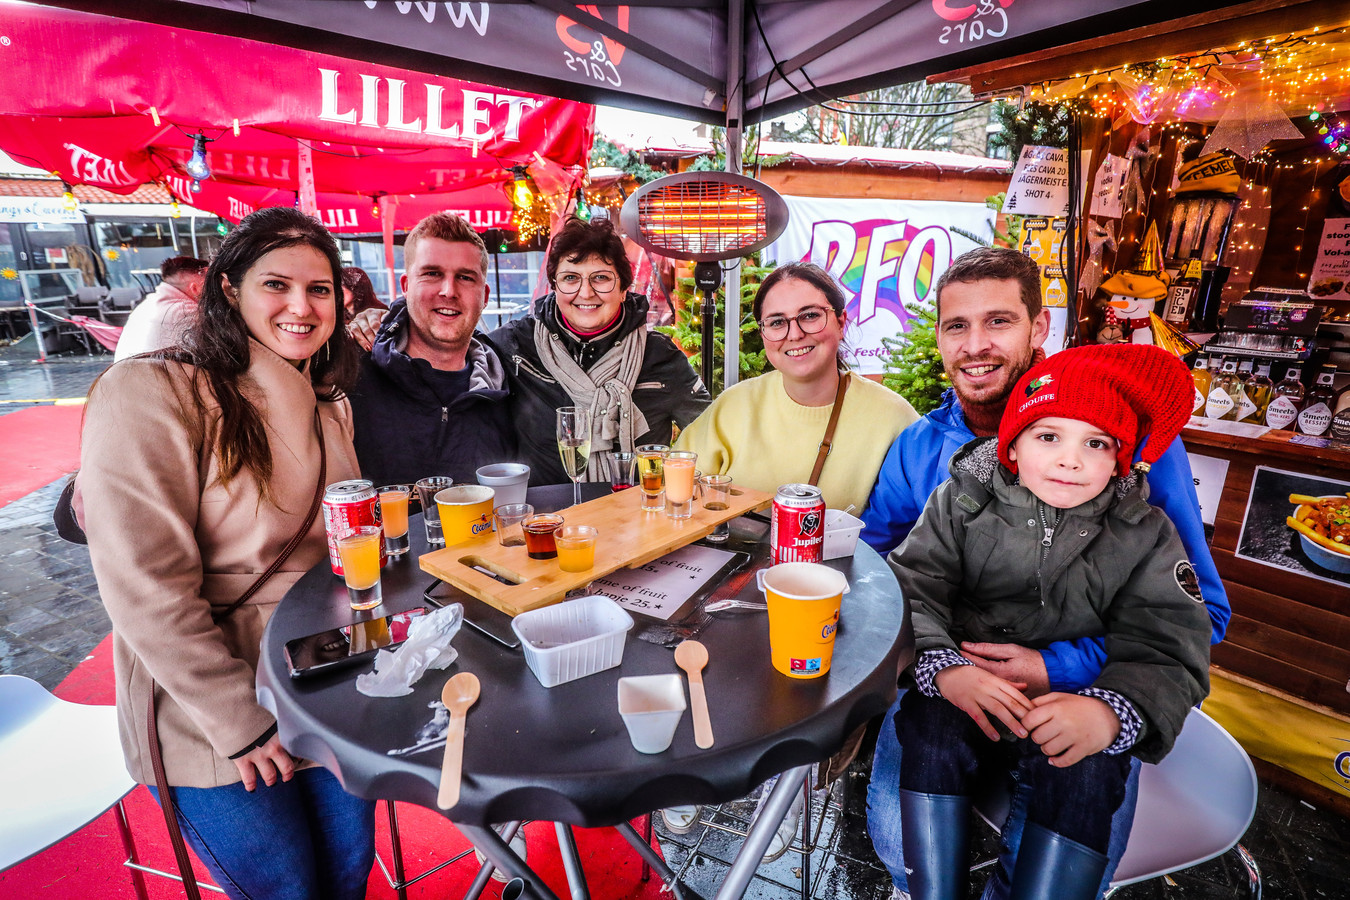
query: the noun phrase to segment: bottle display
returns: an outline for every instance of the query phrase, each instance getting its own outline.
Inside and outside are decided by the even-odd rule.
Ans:
[[[1336,369],[1334,365],[1325,365],[1320,371],[1313,389],[1308,392],[1305,403],[1296,420],[1296,431],[1311,436],[1324,436],[1330,427],[1335,396],[1333,386]]]
[[[1256,374],[1248,378],[1243,385],[1243,401],[1240,408],[1245,411],[1239,414],[1239,421],[1259,425],[1264,424],[1274,385],[1269,377],[1270,364],[1263,362],[1256,367]]]
[[[1164,306],[1163,320],[1183,330],[1188,326],[1193,314],[1198,296],[1202,272],[1202,267],[1199,258],[1192,258],[1185,265],[1180,276],[1169,286]]]
[[[1350,385],[1346,385],[1337,396],[1332,419],[1328,434],[1336,441],[1350,443]]]
[[[1207,355],[1199,354],[1196,359],[1192,373],[1194,385],[1194,400],[1191,415],[1196,416],[1204,416],[1207,397],[1212,380],[1212,376],[1208,368],[1209,363]]]
[[[1301,380],[1301,366],[1290,366],[1286,371],[1284,379],[1272,389],[1272,399],[1267,409],[1266,423],[1270,428],[1288,430],[1293,426],[1303,405],[1305,390]]]
[[[1218,376],[1212,380],[1206,402],[1205,417],[1232,421],[1236,419],[1237,406],[1235,401],[1241,389],[1237,374],[1237,361],[1233,358],[1225,358]]]

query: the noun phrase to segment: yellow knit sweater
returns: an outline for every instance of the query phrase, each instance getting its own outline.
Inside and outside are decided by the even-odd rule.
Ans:
[[[731,474],[736,484],[772,493],[784,483],[808,481],[832,408],[800,406],[785,393],[781,373],[773,371],[731,387],[679,435],[675,448],[698,452],[698,468],[705,473]],[[833,442],[819,482],[827,507],[840,509],[855,506],[854,515],[861,515],[887,451],[901,430],[919,418],[909,403],[895,393],[852,372]]]

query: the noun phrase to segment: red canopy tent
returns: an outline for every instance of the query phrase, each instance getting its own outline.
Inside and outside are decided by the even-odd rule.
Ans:
[[[593,132],[593,106],[252,41],[46,7],[6,5],[0,12],[7,76],[0,90],[0,149],[28,164],[52,171],[67,181],[127,194],[145,182],[161,182],[178,200],[235,222],[260,206],[297,202],[338,233],[371,233],[407,229],[429,212],[445,208],[463,213],[477,228],[511,228],[511,203],[502,187],[514,181],[513,167],[522,167],[543,193],[565,197],[582,182]],[[195,180],[187,168],[195,146],[204,144],[210,177]]]

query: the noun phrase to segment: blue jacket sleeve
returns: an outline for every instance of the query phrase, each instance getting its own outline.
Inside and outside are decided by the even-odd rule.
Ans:
[[[1206,540],[1192,473],[1183,443],[1178,438],[1151,468],[1147,476],[1150,502],[1165,511],[1177,530],[1192,566],[1195,570],[1212,626],[1211,644],[1218,644],[1223,638],[1231,613],[1229,602]],[[1055,642],[1042,652],[1051,689],[1057,691],[1075,691],[1092,685],[1105,662],[1104,640],[1100,638],[1084,638],[1071,641]]]
[[[912,425],[898,436],[888,451],[879,471],[877,479],[861,518],[864,524],[860,538],[884,558],[907,537],[921,513],[931,491],[928,485],[913,486],[903,465],[907,444],[914,442],[906,436],[917,429]]]

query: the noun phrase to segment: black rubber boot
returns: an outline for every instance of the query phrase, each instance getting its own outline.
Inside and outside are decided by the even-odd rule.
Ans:
[[[1035,823],[1027,822],[1024,827],[1013,875],[1011,900],[1095,900],[1108,862],[1107,856]]]
[[[903,848],[911,900],[964,900],[967,892],[970,798],[962,795],[937,795],[900,790]]]

